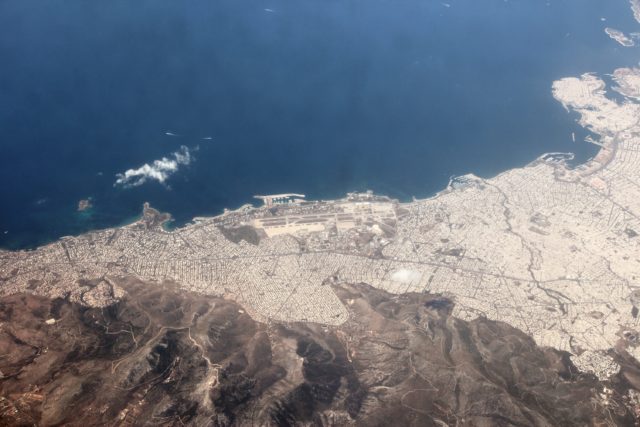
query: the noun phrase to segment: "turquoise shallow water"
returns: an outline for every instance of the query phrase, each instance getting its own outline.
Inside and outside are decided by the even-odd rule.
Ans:
[[[618,67],[637,64],[640,57],[638,48],[623,49],[604,34],[606,25],[628,32],[639,31],[625,0],[450,0],[446,2],[426,0],[302,0],[195,0],[187,3],[164,0],[114,0],[110,2],[7,0],[0,2],[0,247],[25,249],[62,236],[123,223],[138,215],[144,201],[173,214],[178,225],[194,216],[211,215],[251,201],[253,193],[302,192],[313,198],[336,198],[349,191],[369,189],[403,199],[428,196],[444,187],[450,176],[472,172],[486,177],[527,163],[545,152],[574,151],[580,161],[594,154],[594,146],[573,143],[570,134],[587,135],[551,97],[552,80],[589,71],[607,73]],[[162,185],[153,181],[131,189],[113,186],[117,174],[174,153],[182,144],[191,148],[195,161],[183,166]],[[87,214],[76,213],[78,199],[92,197],[94,208]]]

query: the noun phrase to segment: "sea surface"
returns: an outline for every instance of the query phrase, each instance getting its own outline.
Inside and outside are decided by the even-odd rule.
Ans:
[[[144,201],[173,215],[178,226],[195,216],[214,215],[251,201],[254,194],[297,192],[314,199],[342,197],[346,192],[370,189],[404,200],[431,195],[445,187],[451,176],[472,172],[484,178],[526,164],[545,152],[575,152],[579,162],[595,154],[595,147],[580,141],[587,135],[550,95],[553,80],[586,72],[609,73],[618,67],[638,64],[640,49],[621,47],[603,32],[607,25],[627,32],[640,31],[625,0],[131,0],[87,1],[0,0],[0,248],[30,248],[63,236],[125,223],[140,213]],[[152,179],[139,186],[114,185],[118,174],[166,157],[170,162],[183,145],[192,156],[161,183]],[[77,201],[91,197],[93,208],[78,213]]]

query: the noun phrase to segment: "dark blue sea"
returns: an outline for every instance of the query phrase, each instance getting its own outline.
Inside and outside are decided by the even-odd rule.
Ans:
[[[255,193],[303,192],[311,198],[337,198],[350,191],[370,189],[405,200],[432,195],[443,188],[451,176],[472,172],[485,177],[528,163],[544,152],[573,151],[581,161],[595,154],[594,146],[572,142],[572,131],[580,139],[587,135],[550,95],[553,80],[586,72],[607,73],[618,67],[638,64],[640,49],[620,47],[603,32],[607,25],[630,33],[640,30],[624,0],[67,0],[0,0],[0,247],[29,248],[56,238],[128,222],[140,212],[144,201],[175,216],[176,224],[251,202]],[[190,163],[182,162],[162,183],[152,179],[138,186],[114,185],[118,174],[165,157],[171,162],[182,145],[191,153]],[[77,201],[91,197],[93,208],[78,213]]]

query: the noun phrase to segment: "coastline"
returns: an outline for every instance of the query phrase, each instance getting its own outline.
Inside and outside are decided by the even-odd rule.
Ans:
[[[628,3],[596,8],[593,0],[580,5],[580,28],[569,28],[563,17],[576,7],[576,0],[548,6],[501,4],[504,15],[529,12],[522,31],[532,31],[530,54],[522,55],[519,32],[493,46],[497,58],[513,58],[513,69],[500,63],[486,67],[485,39],[437,29],[445,27],[402,25],[387,30],[406,36],[412,46],[398,54],[369,48],[378,46],[378,36],[363,40],[364,60],[376,59],[374,91],[364,91],[362,100],[371,100],[370,95],[377,93],[394,103],[356,102],[353,121],[331,105],[332,92],[323,91],[309,115],[320,119],[299,125],[300,104],[290,105],[287,93],[302,93],[293,80],[272,92],[263,87],[265,98],[250,108],[240,110],[233,99],[218,99],[205,90],[180,108],[167,108],[163,117],[155,117],[153,110],[130,112],[126,129],[96,113],[103,125],[88,119],[73,126],[75,130],[92,134],[78,150],[74,171],[50,170],[47,164],[32,163],[34,171],[19,162],[37,152],[52,165],[65,163],[50,146],[82,140],[77,134],[41,132],[53,142],[46,147],[15,150],[3,169],[13,172],[10,162],[25,171],[16,191],[3,191],[4,211],[0,243],[6,249],[34,248],[65,236],[125,225],[138,219],[142,201],[174,214],[176,228],[199,216],[215,216],[246,203],[254,192],[302,191],[319,200],[339,198],[348,192],[368,189],[406,201],[432,197],[446,187],[449,176],[470,173],[487,178],[527,164],[548,151],[575,151],[579,155],[585,144],[572,147],[564,118],[548,92],[549,83],[559,77],[589,70],[605,73],[617,65],[628,65],[637,50],[623,49],[604,34],[605,25],[630,33]],[[183,143],[203,145],[196,162],[171,178],[174,195],[154,182],[119,193],[110,189],[116,174],[166,156]],[[75,201],[92,193],[98,202],[93,216],[77,226],[69,213],[72,209],[67,197]],[[360,60],[346,63],[343,72],[326,75],[342,95],[352,86],[341,77],[358,72]],[[482,8],[469,2],[470,10],[453,7],[441,18],[433,15],[434,23],[443,21],[455,26],[465,13],[483,14]],[[325,37],[317,39],[297,25],[290,28],[302,37],[322,43],[327,52],[348,53]],[[268,53],[251,71],[239,63],[226,71],[245,71],[243,82],[253,76],[252,70],[271,70]],[[400,17],[386,5],[369,5],[361,11],[367,19],[376,17],[381,12]],[[303,160],[300,168],[280,162],[279,148],[290,158],[319,157],[318,162]],[[473,74],[443,66],[447,58],[477,69]],[[447,48],[446,43],[430,43],[430,34],[451,37],[456,49]],[[93,105],[92,91],[74,94],[82,105]],[[235,118],[256,128],[246,132],[234,125],[233,114],[226,116],[226,111],[236,111]],[[281,121],[266,109],[272,106],[285,109],[288,119]],[[399,8],[420,13],[420,23],[433,14],[418,12],[410,1]],[[211,32],[196,26],[193,39],[206,40]],[[496,36],[515,26],[506,20],[497,23]],[[302,68],[277,68],[279,76],[285,71],[301,77]],[[245,12],[232,7],[234,19],[244,23]],[[216,53],[233,59],[233,52],[216,45]],[[24,117],[16,117],[17,122],[34,122],[33,115],[25,111]],[[210,78],[203,72],[191,84],[199,85]],[[167,84],[167,93],[177,97],[181,92]],[[19,70],[21,53],[8,68]],[[115,92],[108,98],[114,102],[126,92]],[[38,170],[51,182],[41,186]],[[205,135],[214,135],[211,143],[196,139]],[[347,25],[344,36],[359,36]],[[50,202],[36,207],[35,201],[46,197]],[[206,58],[199,57],[194,63],[209,65]],[[37,33],[48,24],[29,27]],[[293,48],[283,39],[279,49]],[[314,57],[318,64],[327,64],[322,56]],[[271,74],[263,74],[267,82],[275,83]],[[404,108],[385,108],[397,102]],[[114,158],[100,151],[108,147]],[[55,115],[42,122],[56,123]],[[273,175],[262,165],[273,165]],[[135,81],[136,86],[144,87],[145,81]],[[540,34],[538,21],[546,24]],[[135,18],[147,22],[145,14]],[[44,73],[42,85],[49,84]],[[46,62],[38,69],[47,71]],[[250,105],[240,98],[238,104]]]
[[[374,192],[368,189],[352,191],[345,190],[342,197],[310,199],[306,202],[331,202],[344,199],[348,194],[370,192],[377,196],[390,197],[402,204],[409,204],[413,202],[421,202],[433,200],[453,190],[452,182],[461,177],[471,177],[483,180],[492,180],[517,169],[521,169],[533,166],[542,161],[544,157],[556,154],[569,154],[574,157],[574,153],[567,153],[550,152],[544,153],[522,166],[518,166],[501,171],[489,177],[477,175],[473,172],[460,175],[452,175],[445,187],[428,195],[420,197],[411,196],[403,198],[393,197],[383,193]],[[40,247],[50,245],[67,238],[75,238],[88,233],[129,227],[139,223],[143,220],[146,207],[155,208],[145,201],[142,205],[139,213],[127,217],[111,226],[91,228],[76,234],[66,235],[45,239],[37,245],[14,248],[0,246],[0,251],[9,251],[13,252],[32,251]],[[246,209],[259,209],[263,207],[252,202],[246,202],[237,207],[224,207],[221,212],[208,215],[196,215],[187,220],[178,222],[171,216],[171,212],[161,212],[168,215],[170,217],[162,222],[161,228],[164,232],[173,233],[200,220],[211,220],[223,218],[227,215],[237,213]],[[569,172],[585,168],[593,164],[601,154],[610,151],[610,146],[586,140],[580,143],[590,143],[600,147],[596,154],[581,163],[573,165],[563,161],[563,166]],[[614,156],[608,155],[609,162]],[[254,199],[251,197],[246,200]],[[602,163],[597,162],[600,166]]]
[[[546,153],[523,167],[508,169],[486,180],[470,174],[451,179],[448,186],[429,197],[403,203],[387,197],[359,193],[323,202],[283,203],[257,208],[251,204],[210,217],[197,217],[190,223],[166,233],[161,226],[169,217],[146,205],[141,220],[128,226],[66,238],[32,252],[3,252],[4,292],[13,293],[27,288],[53,297],[68,293],[81,300],[85,290],[77,285],[78,277],[100,277],[126,275],[153,282],[171,280],[186,290],[212,295],[238,295],[238,301],[255,311],[257,317],[284,322],[309,322],[334,327],[347,321],[348,313],[326,283],[366,283],[395,294],[422,292],[445,295],[455,301],[452,315],[468,322],[481,317],[507,322],[531,335],[537,344],[569,352],[576,367],[605,379],[616,373],[618,366],[607,353],[622,327],[634,323],[634,282],[640,267],[629,261],[637,252],[640,223],[640,173],[637,167],[640,138],[640,102],[618,103],[606,97],[601,80],[587,73],[579,78],[566,78],[556,82],[554,94],[559,101],[580,115],[580,123],[600,137],[598,155],[572,168],[566,163],[573,157],[565,153]],[[113,303],[115,296],[97,292],[95,304],[102,306]],[[640,75],[640,68],[621,75],[630,82]],[[640,348],[626,348],[635,357],[640,358]],[[600,320],[602,328],[594,328],[592,322]],[[624,96],[634,95],[621,88]]]

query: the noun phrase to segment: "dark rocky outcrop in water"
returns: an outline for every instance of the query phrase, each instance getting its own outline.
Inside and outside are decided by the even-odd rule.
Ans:
[[[30,295],[16,295],[0,299],[0,425],[173,425],[376,426],[535,426],[635,425],[635,408],[624,394],[639,384],[640,368],[622,352],[616,356],[623,367],[621,374],[605,385],[590,375],[579,373],[564,353],[536,346],[530,337],[506,324],[482,319],[467,323],[451,316],[453,302],[441,296],[410,294],[395,296],[365,285],[337,285],[333,288],[350,311],[350,321],[339,327],[297,323],[289,324],[256,322],[232,301],[179,291],[170,284],[147,284],[127,277],[116,280],[129,294],[123,301],[104,309],[85,308],[62,299],[51,300]]]

